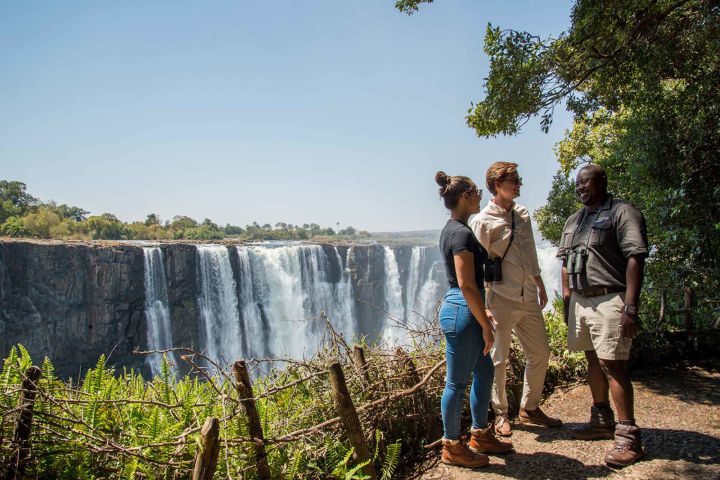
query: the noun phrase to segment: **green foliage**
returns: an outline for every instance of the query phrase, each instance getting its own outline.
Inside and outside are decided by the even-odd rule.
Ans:
[[[107,213],[97,216],[92,216],[88,218],[87,225],[89,233],[92,239],[121,239],[126,238],[127,229],[124,224],[117,219],[114,215]]]
[[[10,216],[0,227],[0,234],[13,237],[22,237],[29,236],[30,234],[26,227],[23,219],[15,216]]]
[[[346,453],[341,462],[339,462],[333,470],[332,475],[336,478],[347,480],[364,480],[370,478],[369,476],[362,473],[362,470],[370,461],[363,462],[354,466],[350,463],[354,453],[354,449],[350,448]]]
[[[4,223],[10,216],[22,216],[32,207],[37,203],[37,199],[28,194],[24,183],[16,181],[12,181],[0,180],[0,223]]]
[[[388,444],[382,468],[381,480],[391,480],[400,461],[400,455],[402,447],[402,441],[399,440],[394,443]]]
[[[433,0],[396,0],[395,6],[398,10],[409,15],[411,15],[416,12],[417,12],[421,3],[433,3]]]
[[[32,460],[27,473],[34,478],[78,479],[115,478],[189,478],[200,442],[199,430],[207,417],[221,418],[221,450],[216,477],[221,478],[255,478],[253,444],[233,440],[249,437],[244,411],[237,402],[237,393],[232,381],[219,374],[210,381],[193,376],[178,377],[165,356],[159,376],[147,380],[132,370],[119,372],[107,367],[105,357],[101,356],[94,367],[75,383],[62,381],[55,377],[53,364],[45,357],[35,407]],[[292,431],[309,428],[337,415],[327,375],[308,375],[309,372],[324,372],[330,360],[337,358],[337,350],[329,345],[306,363],[273,369],[254,381],[256,402],[266,436],[280,437]],[[353,453],[341,427],[305,436],[299,441],[268,447],[268,458],[273,478],[311,479],[332,478],[355,479],[368,478],[362,471],[367,464],[353,460]],[[5,461],[15,422],[22,374],[33,363],[28,351],[20,345],[11,348],[0,373],[0,462]],[[371,460],[384,479],[391,478],[405,456],[416,455],[423,450],[415,432],[408,430],[406,439],[382,428],[376,431],[376,456]],[[345,376],[354,402],[358,405],[367,399],[369,389],[349,366]],[[379,415],[417,412],[415,399],[409,398],[378,409]],[[406,379],[398,378],[398,366],[392,363],[382,375],[384,388],[403,389],[407,387]],[[435,364],[444,351],[433,342],[416,360],[420,369]],[[438,406],[443,377],[439,373],[434,382],[425,386]],[[368,363],[385,365],[387,353],[367,347]],[[293,388],[277,389],[278,385],[289,385]],[[386,435],[391,443],[384,447]],[[269,390],[275,393],[263,396]]]
[[[562,172],[557,172],[553,178],[551,190],[547,198],[547,203],[534,212],[534,217],[537,222],[538,228],[544,238],[551,242],[555,247],[559,244],[567,218],[578,210],[581,206],[575,193],[574,179]]]
[[[124,223],[111,213],[87,217],[89,212],[81,208],[64,204],[58,205],[54,202],[42,203],[25,192],[25,183],[0,180],[0,236],[62,239],[131,240],[171,240],[175,239],[198,240],[219,240],[230,237],[243,241],[286,240],[305,240],[315,237],[325,237],[336,236],[332,228],[322,228],[316,223],[300,226],[279,222],[273,228],[270,224],[260,225],[256,222],[243,228],[229,224],[223,228],[207,218],[200,223],[188,216],[179,215],[163,225],[158,214],[150,213],[144,221]],[[344,239],[367,238],[371,235],[365,231],[358,231],[351,225],[339,232]]]

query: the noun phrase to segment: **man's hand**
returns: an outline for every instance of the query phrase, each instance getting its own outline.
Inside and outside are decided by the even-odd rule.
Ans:
[[[496,330],[497,324],[497,322],[493,315],[491,310],[490,309],[486,309],[486,315],[488,318],[492,327],[493,331]]]
[[[630,314],[623,312],[621,316],[620,322],[618,328],[621,336],[623,337],[632,339],[637,335],[640,329],[640,325],[638,315]]]
[[[548,298],[546,290],[544,284],[540,284],[542,285],[538,288],[538,297],[539,305],[541,309],[544,309],[548,302]]]

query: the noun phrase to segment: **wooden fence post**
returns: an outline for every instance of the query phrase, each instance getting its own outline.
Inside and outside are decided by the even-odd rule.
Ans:
[[[433,413],[437,410],[433,406],[431,401],[424,390],[421,387],[416,394],[422,415],[426,423],[425,428],[428,435],[428,440],[433,441],[442,436],[442,430],[438,421],[437,416]],[[421,381],[414,362],[410,356],[399,346],[396,351],[396,355],[401,359],[408,373],[410,384],[407,386],[411,387],[417,384]]]
[[[220,424],[218,418],[210,417],[206,419],[201,431],[201,438],[202,450],[196,453],[194,470],[192,480],[212,480],[214,474],[217,466],[219,451],[219,430]]]
[[[360,372],[363,380],[368,386],[370,383],[370,379],[366,360],[363,347],[359,345],[354,345],[353,352],[352,356],[354,365]]]
[[[361,463],[368,462],[363,468],[363,472],[374,480],[377,478],[375,470],[356,410],[353,403],[345,381],[345,377],[341,366],[339,362],[335,362],[329,368],[329,372],[337,410],[347,433],[351,444],[354,449],[357,461]]]
[[[14,453],[12,463],[9,467],[6,478],[10,480],[21,478],[30,454],[30,439],[34,409],[34,405],[37,393],[37,384],[41,374],[41,369],[36,366],[31,366],[25,372],[25,377],[22,384],[22,393],[19,401],[20,411],[14,434],[13,445]]]
[[[245,361],[241,360],[235,362],[232,369],[233,375],[235,379],[235,386],[240,398],[240,402],[244,407],[248,420],[248,429],[251,436],[255,441],[254,448],[259,478],[262,480],[270,480],[271,476],[264,443],[264,437],[260,419],[253,394],[252,386]]]

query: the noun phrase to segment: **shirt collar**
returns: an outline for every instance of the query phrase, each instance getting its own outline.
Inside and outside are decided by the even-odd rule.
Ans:
[[[491,200],[488,204],[488,205],[493,213],[508,215],[513,211],[516,205],[514,201],[512,202],[509,210],[506,210],[502,207]]]
[[[612,207],[612,203],[613,197],[611,194],[607,194],[606,200],[604,202],[599,208],[590,210],[586,206],[585,209],[586,211],[591,213],[598,212],[606,210],[610,210]]]

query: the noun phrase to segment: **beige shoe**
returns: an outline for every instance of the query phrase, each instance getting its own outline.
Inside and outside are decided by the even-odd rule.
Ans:
[[[520,409],[518,417],[519,421],[524,424],[535,425],[539,425],[551,427],[556,427],[562,425],[562,421],[560,419],[547,416],[539,407],[534,410],[526,410],[522,408]]]
[[[492,426],[489,426],[484,429],[471,429],[471,437],[469,445],[470,450],[476,453],[499,454],[512,452],[514,447],[511,441],[503,441],[495,437],[492,430]]]
[[[476,453],[470,450],[465,442],[461,440],[450,440],[443,438],[442,441],[443,448],[441,456],[441,461],[446,464],[460,466],[470,468],[477,468],[485,466],[489,463],[489,459],[487,455]]]
[[[512,435],[512,430],[510,421],[507,413],[500,413],[496,415],[495,421],[493,426],[496,434],[504,437],[508,437]]]

